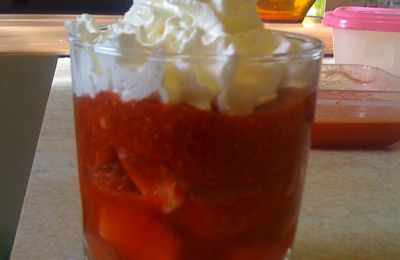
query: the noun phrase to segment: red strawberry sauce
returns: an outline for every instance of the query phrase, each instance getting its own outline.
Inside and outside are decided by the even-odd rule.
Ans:
[[[283,259],[287,249],[292,245],[299,213],[304,177],[304,168],[309,142],[309,132],[312,121],[315,95],[305,90],[287,88],[279,92],[276,100],[256,109],[254,113],[242,116],[229,116],[216,111],[204,111],[184,104],[174,105],[164,104],[154,99],[126,102],[122,102],[116,93],[103,92],[94,97],[75,97],[76,130],[85,237],[92,256],[97,259],[171,260],[222,259],[232,260]]]

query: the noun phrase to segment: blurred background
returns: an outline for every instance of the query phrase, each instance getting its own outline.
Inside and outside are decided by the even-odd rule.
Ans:
[[[79,13],[86,12],[96,14],[122,14],[132,5],[132,0],[53,0],[0,0],[0,13]],[[326,10],[332,10],[339,6],[366,6],[381,7],[400,8],[400,0],[320,0],[319,2],[325,2]]]
[[[56,13],[63,14],[67,13],[70,14],[79,13],[108,14],[122,14],[126,12],[132,4],[132,0],[63,0],[0,0],[0,13]]]

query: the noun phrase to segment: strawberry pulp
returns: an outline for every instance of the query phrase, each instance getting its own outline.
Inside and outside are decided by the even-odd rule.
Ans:
[[[164,104],[155,99],[150,98],[140,101],[122,102],[117,94],[110,92],[99,93],[94,97],[74,97],[78,157],[83,210],[84,231],[89,250],[94,259],[135,259],[139,260],[210,259],[283,259],[288,248],[292,246],[298,217],[304,179],[304,169],[309,143],[309,135],[314,110],[315,94],[303,89],[285,88],[279,91],[277,99],[257,108],[254,113],[241,116],[231,116],[215,111],[205,111],[183,104]]]

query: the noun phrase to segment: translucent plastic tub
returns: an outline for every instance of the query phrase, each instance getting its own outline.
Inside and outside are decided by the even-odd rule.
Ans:
[[[331,12],[327,12],[322,23],[327,26],[333,27],[334,51],[335,63],[340,64],[359,64],[377,67],[400,76],[400,9],[376,8],[352,7],[340,7]]]
[[[400,78],[379,69],[367,66],[355,65],[323,65],[321,73],[320,86],[318,93],[315,119],[314,121],[312,139],[312,146],[319,148],[375,148],[384,147],[396,143],[400,140]]]

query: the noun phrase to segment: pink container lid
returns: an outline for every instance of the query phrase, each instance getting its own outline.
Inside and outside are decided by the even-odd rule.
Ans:
[[[322,23],[327,26],[335,28],[370,31],[398,32],[400,32],[400,9],[382,8],[358,7],[337,7],[334,11],[326,12]]]

